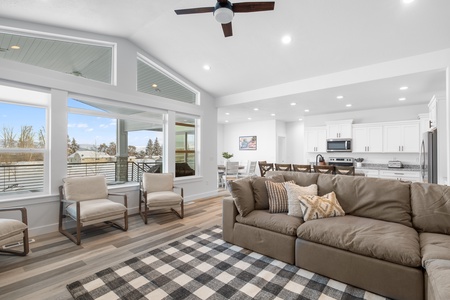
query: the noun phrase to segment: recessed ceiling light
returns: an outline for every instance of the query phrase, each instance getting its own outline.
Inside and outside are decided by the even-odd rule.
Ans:
[[[309,109],[305,109],[304,112],[309,112]]]
[[[230,115],[230,113],[228,112],[226,112],[225,115]]]
[[[408,4],[413,2],[415,0],[403,0],[404,3]]]
[[[297,120],[301,121],[304,119],[300,118]]]
[[[228,123],[230,121],[226,120],[225,119],[225,123]]]
[[[286,35],[282,37],[282,43],[285,44],[290,44],[292,40],[292,37],[288,35]]]
[[[353,105],[351,104],[346,104],[346,107],[351,107]]]
[[[397,99],[400,101],[405,101],[407,99],[404,97]]]
[[[157,88],[159,86],[156,84],[152,84],[153,89],[154,88]]]
[[[276,114],[272,113],[271,116],[276,116]]]
[[[10,47],[10,49],[17,50],[19,50],[21,47],[17,45],[14,45]]]
[[[209,71],[211,68],[212,67],[208,65],[204,65],[203,68],[205,70]]]
[[[256,111],[260,110],[257,108],[252,109],[255,111]]]
[[[406,86],[402,86],[404,87],[400,87],[400,90],[406,90],[409,88]]]
[[[249,117],[248,120],[252,120],[253,119]]]
[[[345,98],[341,95],[340,95],[335,98],[339,99],[341,99]]]
[[[289,104],[292,106],[295,106],[296,104],[297,103],[293,102]]]

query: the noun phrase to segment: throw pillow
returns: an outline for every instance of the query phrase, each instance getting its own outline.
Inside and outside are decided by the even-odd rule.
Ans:
[[[307,186],[301,186],[286,181],[285,186],[287,192],[288,200],[288,215],[298,217],[303,217],[303,213],[301,207],[300,200],[299,202],[299,197],[305,195],[312,195],[317,196],[318,192],[318,185],[314,184]]]
[[[235,204],[238,211],[241,216],[244,217],[252,211],[254,210],[255,206],[252,187],[251,182],[251,177],[241,179],[228,182],[231,194],[234,199]]]
[[[344,216],[345,213],[338,201],[334,192],[330,192],[330,193],[323,196],[304,195],[300,197],[299,201],[300,201],[302,209],[304,222],[305,221],[329,217]]]
[[[254,177],[252,180],[252,186],[254,195],[255,205],[255,210],[264,210],[269,209],[269,204],[267,190],[265,184],[266,181],[280,182],[284,182],[284,176],[282,175],[276,175],[269,178],[267,177]]]
[[[269,204],[269,213],[281,213],[288,212],[288,198],[286,189],[284,186],[284,182],[279,183],[270,181],[266,181],[265,183],[267,191]],[[294,181],[289,181],[290,183],[294,183]]]

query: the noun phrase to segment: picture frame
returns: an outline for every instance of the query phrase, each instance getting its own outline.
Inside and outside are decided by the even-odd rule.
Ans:
[[[240,136],[239,139],[239,150],[257,150],[257,136]]]

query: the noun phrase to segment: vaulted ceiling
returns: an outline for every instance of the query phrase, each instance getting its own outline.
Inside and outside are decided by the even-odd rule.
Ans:
[[[450,0],[416,0],[407,5],[401,0],[276,0],[275,11],[240,14],[236,14],[233,20],[233,37],[224,38],[220,24],[216,22],[211,13],[177,16],[174,9],[211,6],[215,5],[215,0],[126,0],[77,0],[1,0],[0,5],[0,17],[21,20],[127,38],[150,53],[159,60],[212,95],[218,98],[281,84],[435,51],[450,48]],[[432,94],[445,88],[445,73],[436,71],[377,81],[297,95],[299,110],[309,109],[315,114],[339,111],[342,106],[335,100],[338,93],[353,95],[352,107],[342,108],[358,110],[389,106],[388,100],[392,101],[392,106],[399,105],[399,85],[409,85],[409,90],[405,93],[409,104],[426,103]],[[275,100],[262,100],[249,103],[226,105],[219,109],[219,122],[224,122],[224,112],[239,112],[255,108],[268,113],[273,111],[280,119],[291,120],[298,117],[300,111],[294,115],[292,107],[281,109],[280,103],[291,103],[292,99],[282,97]],[[286,35],[292,36],[292,42],[288,45],[281,43],[281,38]],[[207,64],[212,68],[208,72],[202,67]],[[244,120],[243,115],[233,121]],[[347,95],[343,102],[351,100]]]

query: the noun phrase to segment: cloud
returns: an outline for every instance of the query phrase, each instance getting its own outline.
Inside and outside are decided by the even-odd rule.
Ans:
[[[87,128],[89,127],[88,124],[84,123],[71,123],[73,124],[68,124],[68,127],[71,128]]]
[[[91,132],[95,129],[91,128],[89,128],[84,131],[88,132]]]

